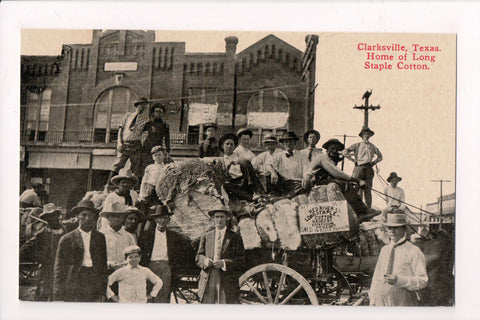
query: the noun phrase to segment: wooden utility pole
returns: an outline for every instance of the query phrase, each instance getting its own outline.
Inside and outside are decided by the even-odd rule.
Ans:
[[[452,182],[449,180],[445,180],[442,179],[438,180],[430,180],[433,182],[439,182],[440,184],[440,191],[439,210],[439,220],[440,218],[439,226],[439,230],[442,230],[443,223],[443,216],[442,218],[443,212],[443,182]]]
[[[369,110],[373,111],[377,109],[379,109],[382,107],[379,105],[375,106],[371,105],[369,105],[369,97],[370,97],[372,93],[371,89],[370,91],[367,90],[362,97],[363,100],[365,100],[365,104],[360,106],[355,105],[353,108],[356,109],[364,110],[364,120],[363,129],[368,128],[368,112]]]
[[[355,137],[357,136],[353,136],[344,134],[342,135],[334,135],[338,137],[343,137],[343,143],[346,149],[346,138],[349,137]],[[345,158],[342,159],[341,169],[342,171],[344,170],[344,166]]]

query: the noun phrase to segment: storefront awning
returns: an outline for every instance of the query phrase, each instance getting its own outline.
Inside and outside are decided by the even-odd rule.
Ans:
[[[86,153],[68,153],[46,152],[30,152],[28,160],[28,168],[40,168],[63,169],[89,169],[90,154]]]

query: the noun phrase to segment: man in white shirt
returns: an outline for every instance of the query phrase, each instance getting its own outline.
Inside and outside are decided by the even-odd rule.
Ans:
[[[168,229],[171,213],[165,205],[157,205],[154,212],[151,216],[155,222],[150,224],[150,228],[144,231],[139,240],[139,245],[142,249],[142,255],[140,264],[151,269],[157,275],[162,279],[163,286],[158,295],[154,298],[153,302],[158,303],[170,303],[171,289],[172,280],[175,279],[177,274],[180,273],[182,268],[192,267],[195,254],[190,244],[174,231]]]
[[[398,187],[398,183],[403,179],[398,176],[396,172],[391,172],[387,180],[390,184],[390,185],[386,187],[384,193],[387,195],[385,200],[387,205],[383,212],[383,217],[386,218],[386,214],[393,209],[397,208],[401,210],[405,210],[405,194],[402,188]]]
[[[100,215],[108,220],[108,226],[101,229],[101,231],[105,237],[107,248],[107,261],[108,269],[110,273],[126,265],[124,258],[124,249],[129,246],[136,245],[136,241],[132,234],[126,231],[123,225],[127,213],[124,208],[117,203],[112,203],[114,204],[104,206]]]
[[[388,213],[385,225],[388,230],[388,234],[391,240],[390,244],[383,247],[380,252],[374,273],[369,293],[370,305],[377,306],[414,306],[419,305],[419,294],[415,291],[426,288],[428,281],[425,258],[421,250],[406,239],[406,230],[407,222],[403,213]]]
[[[202,269],[200,275],[198,293],[201,303],[218,304],[233,304],[238,303],[239,294],[238,277],[243,270],[244,254],[244,247],[241,237],[236,233],[227,228],[227,220],[231,215],[228,207],[222,206],[219,208],[209,211],[209,215],[214,221],[215,229],[202,235],[197,253],[196,260],[198,266]]]
[[[255,156],[255,155],[250,149],[250,143],[252,136],[253,138],[253,133],[250,129],[244,128],[242,128],[238,130],[237,135],[238,141],[238,145],[233,152],[233,154],[237,156],[240,159],[245,160],[252,161]]]
[[[271,172],[273,165],[273,160],[274,156],[284,151],[281,149],[277,148],[277,139],[275,135],[271,133],[265,135],[262,142],[267,150],[261,153],[255,157],[252,161],[252,165],[257,172],[259,173],[261,180],[263,179],[268,193],[271,191]]]
[[[314,158],[318,155],[322,154],[322,150],[316,147],[316,146],[320,139],[321,135],[317,130],[311,130],[306,131],[303,137],[303,141],[308,146],[300,151],[302,158],[302,165],[303,173],[304,175],[309,168],[313,158]]]
[[[284,144],[285,151],[276,154],[273,158],[273,165],[271,171],[272,173],[271,178],[273,191],[276,195],[283,196],[292,197],[306,191],[302,188],[303,172],[302,156],[300,151],[295,149],[296,144],[299,139],[294,132],[289,131],[284,133],[280,139],[280,142]]]

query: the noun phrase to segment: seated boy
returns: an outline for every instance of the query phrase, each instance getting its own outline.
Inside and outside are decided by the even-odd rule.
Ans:
[[[136,245],[125,248],[124,253],[127,265],[115,271],[108,277],[107,296],[110,299],[115,302],[128,303],[145,303],[156,296],[162,287],[164,282],[148,268],[139,265],[141,249]],[[110,287],[116,282],[118,282],[119,292],[117,297]],[[147,280],[151,282],[154,286],[148,296],[146,293]]]
[[[162,146],[154,146],[151,151],[154,163],[148,166],[145,171],[141,184],[140,189],[139,201],[146,203],[146,208],[160,203],[158,198],[156,194],[155,188],[158,181],[159,176],[164,166],[164,162],[166,155]]]

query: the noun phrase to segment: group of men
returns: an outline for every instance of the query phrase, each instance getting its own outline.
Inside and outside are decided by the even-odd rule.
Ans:
[[[44,300],[71,301],[155,302],[170,303],[172,284],[180,270],[191,263],[196,263],[200,270],[198,295],[201,303],[237,303],[239,295],[238,280],[244,257],[244,247],[240,236],[226,227],[232,214],[228,207],[214,208],[209,212],[216,229],[202,235],[196,255],[191,243],[167,228],[172,213],[167,205],[160,202],[155,192],[155,186],[170,151],[168,125],[161,119],[166,109],[160,105],[154,105],[149,113],[147,100],[143,98],[135,103],[137,112],[127,114],[119,133],[117,155],[108,183],[112,190],[106,198],[100,211],[90,200],[82,200],[71,211],[78,219],[78,228],[67,233],[59,227],[58,212],[54,207],[45,207],[44,212],[48,225],[43,232],[48,232],[49,252],[43,256],[51,260],[44,263]],[[217,127],[214,123],[204,125],[206,137],[199,147],[199,156],[203,161],[219,163],[228,172],[229,178],[223,187],[231,199],[255,201],[268,195],[290,197],[307,192],[315,185],[338,183],[348,202],[360,216],[368,216],[371,208],[371,190],[374,173],[373,167],[382,160],[382,153],[368,140],[375,132],[365,127],[359,134],[363,141],[346,148],[338,139],[330,139],[323,144],[324,152],[316,146],[320,139],[320,132],[311,129],[302,136],[306,147],[301,150],[295,149],[299,138],[293,131],[284,132],[278,140],[275,134],[266,134],[262,141],[266,151],[256,155],[249,149],[253,133],[250,129],[242,128],[236,134],[226,133],[217,141],[215,134]],[[404,197],[396,186],[401,179],[393,172],[388,180],[393,181],[390,194],[398,203],[392,203],[384,212],[392,243],[382,249],[372,284],[371,299],[373,305],[413,304],[409,292],[423,288],[427,281],[423,254],[405,240],[405,221],[401,214],[389,214],[403,205]],[[345,157],[356,163],[352,176],[338,169],[336,165]],[[131,163],[131,170],[123,168],[129,158]],[[133,189],[140,183],[140,196]],[[386,298],[393,289],[395,298]]]

